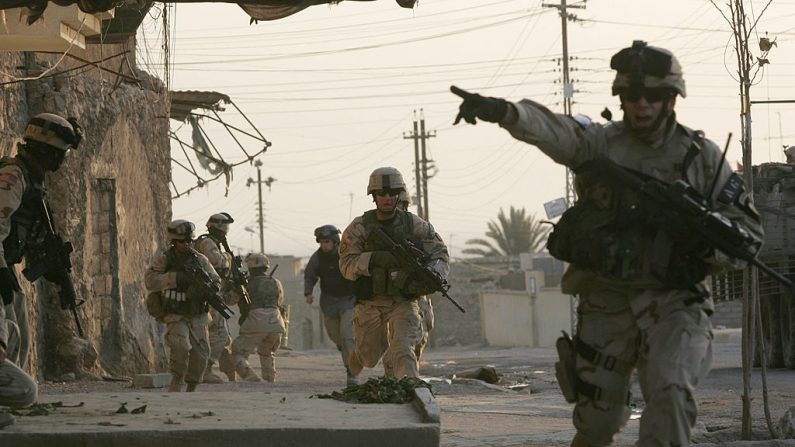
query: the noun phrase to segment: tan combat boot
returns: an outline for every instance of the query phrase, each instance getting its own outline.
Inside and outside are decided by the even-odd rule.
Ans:
[[[260,382],[261,378],[253,371],[250,366],[244,366],[238,369],[239,374],[244,381],[251,382]]]
[[[213,373],[209,367],[207,368],[203,377],[203,383],[210,384],[219,384],[224,382],[222,378],[219,376]]]
[[[180,392],[182,389],[182,379],[179,377],[172,375],[172,378],[169,386],[168,389],[169,392]]]
[[[196,389],[198,384],[196,383],[188,383],[186,388],[186,392],[195,392]]]

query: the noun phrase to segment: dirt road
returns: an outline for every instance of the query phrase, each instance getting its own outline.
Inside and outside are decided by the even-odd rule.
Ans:
[[[554,376],[555,351],[550,348],[533,349],[527,348],[501,349],[485,347],[428,349],[421,365],[421,372],[433,384],[434,392],[442,409],[441,445],[445,447],[496,446],[568,446],[573,434],[570,405],[565,403],[557,388]],[[739,332],[725,331],[716,337],[714,369],[696,392],[700,412],[693,442],[704,445],[752,445],[748,443],[733,443],[740,438],[742,379],[740,360]],[[338,353],[330,351],[280,351],[277,361],[278,374],[276,383],[229,383],[201,386],[199,392],[220,394],[226,391],[262,391],[311,394],[324,393],[344,387],[345,375]],[[768,372],[772,416],[776,422],[795,401],[795,371],[774,370]],[[57,400],[57,394],[80,392],[122,392],[131,390],[129,383],[82,382],[78,383],[46,383],[41,386],[41,401]],[[503,377],[498,386],[470,380],[449,380],[457,370],[492,364]],[[758,440],[770,438],[764,420],[759,372],[755,370],[753,399],[754,433]],[[643,405],[637,385],[633,391],[633,400],[636,410],[623,433],[616,440],[615,446],[632,446],[637,438],[638,418]],[[377,368],[365,372],[365,377],[382,374],[382,369]],[[778,444],[766,443],[761,445],[795,445],[795,440],[789,440]]]

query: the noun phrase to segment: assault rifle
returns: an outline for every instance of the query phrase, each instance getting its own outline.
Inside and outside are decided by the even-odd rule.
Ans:
[[[378,228],[375,233],[376,238],[383,244],[387,246],[387,250],[394,256],[402,267],[409,270],[409,276],[415,276],[429,286],[436,292],[440,293],[459,309],[463,314],[467,311],[447,293],[451,285],[436,272],[426,265],[428,255],[409,240],[404,240],[399,243],[392,239],[382,228]]]
[[[225,237],[221,242],[226,252],[233,256],[230,269],[231,283],[235,291],[240,297],[245,304],[252,304],[246,287],[248,284],[248,274],[242,269],[242,260],[239,256],[235,256],[231,250]]]
[[[602,157],[589,162],[587,169],[602,173],[603,177],[615,180],[640,193],[648,208],[658,210],[669,210],[674,219],[667,222],[659,221],[654,223],[664,228],[683,226],[689,236],[694,238],[694,244],[701,244],[722,252],[730,257],[746,261],[777,281],[795,290],[795,284],[756,258],[763,243],[721,214],[713,210],[705,197],[683,179],[671,184],[646,176],[623,167],[606,158]],[[739,178],[733,181],[735,187],[742,184]]]
[[[71,275],[72,264],[70,258],[73,248],[71,242],[64,241],[62,237],[55,232],[49,208],[43,197],[40,201],[44,237],[42,243],[35,246],[26,257],[26,267],[22,272],[28,281],[33,282],[43,276],[60,287],[59,294],[61,309],[70,309],[74,318],[78,334],[81,338],[85,337],[84,332],[76,308],[86,301],[78,298],[76,293]]]
[[[187,260],[184,265],[184,271],[190,277],[190,281],[201,289],[201,295],[207,297],[206,302],[217,311],[227,320],[235,313],[229,308],[221,297],[220,282],[214,281],[201,265],[198,260],[197,254],[190,250]]]

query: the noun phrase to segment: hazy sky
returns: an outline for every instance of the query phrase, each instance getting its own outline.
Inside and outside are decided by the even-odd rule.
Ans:
[[[381,166],[397,166],[414,192],[413,143],[403,135],[412,129],[414,110],[424,109],[426,128],[437,132],[427,145],[439,173],[430,180],[430,220],[458,257],[467,239],[483,236],[487,221],[512,205],[544,217],[542,203],[564,196],[564,169],[548,160],[538,149],[515,140],[494,124],[452,126],[459,102],[448,90],[450,84],[485,94],[517,100],[527,97],[562,111],[560,90],[561,22],[556,10],[536,0],[421,0],[415,10],[402,9],[392,0],[312,7],[289,18],[249,26],[249,17],[232,4],[181,4],[171,9],[172,89],[177,90],[215,90],[228,94],[274,145],[261,158],[263,176],[277,179],[265,194],[266,252],[307,257],[316,247],[312,229],[328,222],[343,229],[352,218],[373,207],[365,189],[370,171]],[[620,120],[617,98],[610,96],[609,56],[638,38],[673,51],[682,63],[689,97],[678,101],[676,108],[681,123],[702,130],[722,147],[729,131],[734,133],[728,160],[740,160],[738,86],[733,77],[736,66],[728,24],[708,0],[639,1],[635,0],[591,0],[585,9],[572,10],[580,21],[569,23],[569,48],[575,91],[573,110],[600,121],[599,112],[607,105]],[[231,244],[243,251],[259,246],[258,237],[243,228],[256,228],[256,189],[246,187],[246,179],[257,176],[255,168],[246,164],[236,168],[226,198],[223,180],[173,201],[174,217],[191,219],[202,229],[209,214],[226,210],[236,219],[229,236]],[[752,99],[795,99],[795,24],[795,1],[773,1],[759,22],[758,32],[778,41],[752,92]],[[789,124],[795,117],[795,105],[779,104],[753,108],[754,162],[783,161],[782,145],[795,144],[795,132]],[[154,9],[139,31],[139,65],[162,78],[162,21]],[[205,123],[205,127],[228,161],[239,161],[242,154],[220,125]],[[184,170],[174,168],[174,180],[181,191],[196,183]],[[747,2],[747,13],[759,15],[766,2]],[[231,108],[221,115],[241,127],[245,123]],[[180,161],[186,157],[174,147],[171,154]],[[258,148],[258,143],[246,139],[247,147]],[[190,138],[187,127],[179,135]]]

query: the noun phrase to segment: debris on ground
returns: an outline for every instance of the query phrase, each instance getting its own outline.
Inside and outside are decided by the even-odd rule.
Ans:
[[[495,368],[490,365],[473,368],[455,372],[454,376],[455,378],[474,379],[478,379],[490,384],[498,383],[501,379],[502,375],[498,374]]]
[[[342,391],[335,391],[330,394],[318,394],[317,398],[332,399],[354,403],[408,403],[413,401],[414,396],[413,390],[417,388],[426,388],[432,391],[431,385],[418,378],[412,378],[406,377],[399,379],[388,377],[369,378],[364,384],[346,386]]]
[[[45,416],[50,414],[58,408],[76,408],[84,406],[84,401],[74,405],[67,405],[59,401],[58,402],[46,403],[36,403],[24,408],[13,408],[0,409],[0,412],[6,412],[18,416]]]

